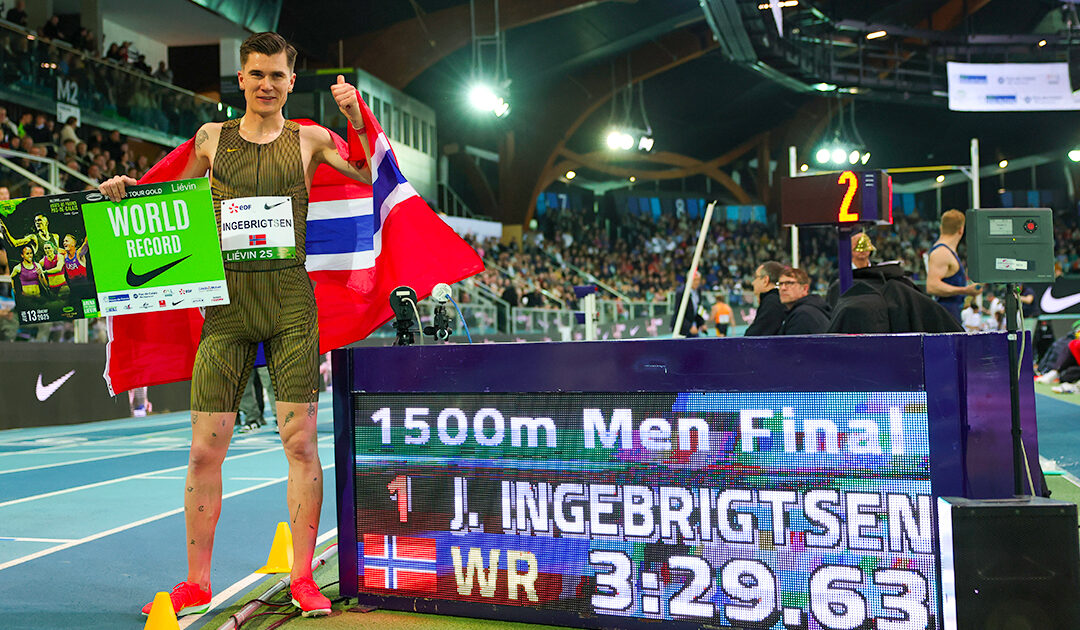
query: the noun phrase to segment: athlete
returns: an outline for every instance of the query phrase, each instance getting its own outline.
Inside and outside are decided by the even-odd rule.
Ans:
[[[359,182],[371,184],[370,156],[356,91],[340,74],[330,90],[341,111],[359,135],[366,159],[350,163],[341,157],[327,129],[301,125],[283,118],[282,109],[294,85],[295,49],[276,33],[259,33],[248,38],[240,47],[239,85],[247,104],[242,118],[200,127],[181,178],[201,177],[209,170],[211,187],[220,232],[222,202],[246,199],[229,207],[250,205],[265,218],[291,219],[295,230],[291,242],[265,243],[276,251],[296,247],[292,258],[225,262],[229,305],[208,307],[192,378],[192,441],[185,487],[185,512],[188,577],[170,593],[177,614],[206,611],[211,598],[211,558],[222,493],[221,466],[226,455],[242,393],[252,369],[258,343],[263,341],[270,375],[277,396],[276,411],[278,427],[289,466],[287,497],[294,552],[291,586],[293,602],[306,617],[329,614],[330,603],[313,582],[311,568],[323,493],[323,473],[317,450],[316,417],[319,372],[318,329],[312,285],[305,270],[305,229],[310,185],[317,166],[324,164]],[[125,187],[138,183],[130,177],[116,176],[101,184],[100,191],[116,203],[125,195]]]
[[[71,293],[65,274],[64,260],[50,242],[46,241],[43,247],[44,255],[39,262],[45,277],[45,286],[52,296],[64,299]]]
[[[88,289],[89,285],[88,268],[88,246],[86,238],[81,246],[76,247],[77,241],[73,235],[66,234],[63,240],[65,273],[68,281],[72,288],[78,292],[81,289]]]
[[[963,212],[953,209],[942,213],[939,238],[929,251],[927,261],[927,293],[935,297],[940,304],[947,309],[958,323],[962,323],[962,311],[965,296],[973,296],[981,293],[981,287],[977,284],[969,283],[964,267],[956,251],[958,245],[964,234],[965,218]]]
[[[44,273],[41,265],[33,261],[34,249],[30,245],[24,245],[21,250],[21,261],[12,268],[11,277],[18,294],[35,301],[40,301],[44,284]]]
[[[55,250],[60,250],[60,239],[58,234],[50,232],[48,218],[40,214],[34,217],[35,232],[20,238],[14,238],[3,221],[0,221],[0,229],[3,233],[4,238],[9,242],[12,247],[18,247],[29,244],[33,245],[35,259],[40,259],[44,254],[44,244],[48,242],[53,244]]]

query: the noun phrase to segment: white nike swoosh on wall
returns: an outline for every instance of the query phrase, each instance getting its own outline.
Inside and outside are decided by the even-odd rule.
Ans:
[[[1077,304],[1080,304],[1080,293],[1076,293],[1060,298],[1054,297],[1051,292],[1052,288],[1047,288],[1044,293],[1040,301],[1040,307],[1043,312],[1050,314],[1061,312]]]
[[[50,397],[71,377],[75,374],[75,370],[71,370],[70,372],[53,381],[47,385],[43,385],[42,380],[42,375],[39,373],[36,385],[36,395],[38,400],[44,402]]]

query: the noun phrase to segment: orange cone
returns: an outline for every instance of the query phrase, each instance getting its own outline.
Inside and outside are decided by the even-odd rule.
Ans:
[[[293,547],[291,531],[287,522],[280,522],[277,527],[266,565],[256,571],[256,573],[290,573],[293,562]]]
[[[179,626],[178,622],[169,593],[165,592],[158,592],[155,596],[152,605],[151,610],[147,618],[144,630],[179,630]]]

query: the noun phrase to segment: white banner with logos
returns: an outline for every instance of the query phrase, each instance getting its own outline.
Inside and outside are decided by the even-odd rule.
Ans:
[[[1027,111],[1072,110],[1080,109],[1080,96],[1072,92],[1068,63],[1017,63],[981,64],[950,62],[947,65],[949,109],[959,111]]]
[[[481,239],[488,238],[493,238],[498,239],[502,237],[502,223],[462,217],[456,217],[440,214],[440,218],[452,228],[458,235],[463,236],[471,234]]]

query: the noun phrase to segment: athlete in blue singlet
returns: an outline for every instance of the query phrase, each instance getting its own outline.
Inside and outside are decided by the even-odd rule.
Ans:
[[[956,321],[960,324],[964,298],[969,295],[976,295],[982,291],[979,285],[969,283],[964,267],[955,250],[964,234],[965,215],[957,210],[949,210],[941,216],[941,234],[938,240],[931,248],[928,254],[927,292],[935,297],[939,303],[951,313]]]

